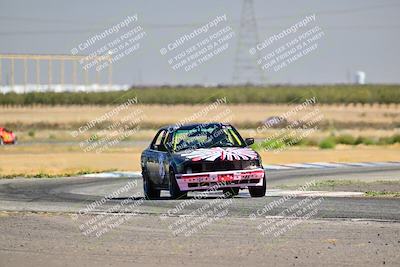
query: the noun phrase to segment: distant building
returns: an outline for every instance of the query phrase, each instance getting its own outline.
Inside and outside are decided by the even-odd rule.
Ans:
[[[357,71],[355,75],[355,80],[356,84],[365,84],[366,75],[365,72],[361,71]]]

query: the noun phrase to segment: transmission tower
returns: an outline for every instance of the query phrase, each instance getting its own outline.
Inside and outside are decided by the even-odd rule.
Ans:
[[[254,10],[253,0],[243,0],[240,23],[239,34],[237,44],[234,66],[233,77],[233,84],[255,84],[259,85],[265,83],[264,73],[256,63],[260,55],[257,49],[252,56],[249,52],[249,48],[255,48],[256,44],[259,43],[258,33]]]

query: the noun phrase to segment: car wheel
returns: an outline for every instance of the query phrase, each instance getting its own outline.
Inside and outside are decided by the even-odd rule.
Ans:
[[[147,200],[148,199],[155,199],[160,197],[160,191],[162,190],[155,189],[154,186],[150,180],[148,174],[147,175],[147,171],[144,170],[142,171],[143,183],[144,194]]]
[[[263,182],[263,186],[249,187],[249,192],[251,196],[252,197],[264,197],[266,192],[266,178],[264,174]]]
[[[169,191],[172,199],[175,199],[186,198],[188,193],[180,190],[176,180],[174,171],[172,170],[170,170],[169,175]]]
[[[234,188],[229,188],[223,189],[223,195],[224,193],[225,197],[229,197],[227,198],[235,196],[239,194],[239,188],[237,187],[232,187]]]
[[[4,145],[3,139],[1,137],[0,140],[0,145]]]

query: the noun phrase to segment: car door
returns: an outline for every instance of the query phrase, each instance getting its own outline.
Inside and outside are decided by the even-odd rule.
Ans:
[[[161,143],[158,147],[158,171],[160,184],[165,185],[163,186],[168,186],[169,182],[168,175],[169,175],[170,157],[169,155],[170,151],[169,146],[170,148],[170,139],[171,135],[170,131],[166,130],[162,137],[161,142]]]
[[[150,179],[153,183],[157,185],[161,185],[165,176],[165,168],[162,168],[165,166],[164,162],[166,158],[166,150],[164,149],[163,142],[165,138],[167,132],[164,128],[157,133],[150,146],[148,151],[147,160],[147,169],[149,173]]]
[[[156,148],[158,152],[157,156],[156,167],[157,171],[158,169],[158,172],[156,171],[157,183],[161,185],[167,185],[168,183],[168,175],[169,161],[168,154],[167,143],[169,132],[170,131],[165,130],[159,135],[161,135],[161,139],[159,143],[157,144]]]

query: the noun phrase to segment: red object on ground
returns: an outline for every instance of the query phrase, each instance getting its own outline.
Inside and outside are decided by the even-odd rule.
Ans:
[[[16,144],[17,139],[15,135],[12,131],[0,127],[0,144]]]

